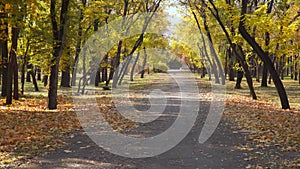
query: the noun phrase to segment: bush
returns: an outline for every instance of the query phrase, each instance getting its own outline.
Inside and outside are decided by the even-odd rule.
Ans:
[[[154,69],[152,70],[156,73],[167,73],[167,72],[169,68],[166,63],[159,62],[156,64],[154,64]]]

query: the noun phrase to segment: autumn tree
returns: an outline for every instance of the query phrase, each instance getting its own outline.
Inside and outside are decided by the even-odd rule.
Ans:
[[[48,108],[51,109],[56,109],[57,107],[57,96],[58,80],[59,62],[65,46],[66,40],[66,28],[68,9],[69,4],[69,0],[62,0],[61,8],[60,10],[59,23],[57,20],[57,15],[56,17],[57,9],[56,10],[57,1],[55,0],[51,0],[50,9],[50,14],[52,26],[53,38],[53,56],[51,60],[50,75],[50,80],[48,96]]]
[[[289,103],[285,89],[279,76],[276,71],[272,62],[268,55],[261,47],[256,41],[247,31],[245,27],[245,15],[247,12],[247,4],[250,2],[247,0],[242,0],[242,8],[241,12],[242,18],[241,16],[239,27],[239,31],[243,37],[251,46],[260,57],[263,61],[264,63],[267,67],[272,77],[278,93],[281,101],[282,107],[284,109],[288,109],[290,108]]]

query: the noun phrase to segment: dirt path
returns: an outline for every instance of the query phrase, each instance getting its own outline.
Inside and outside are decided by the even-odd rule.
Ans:
[[[43,156],[32,159],[27,163],[19,166],[18,168],[40,169],[85,168],[133,168],[162,169],[209,168],[215,169],[222,168],[230,169],[251,168],[255,168],[259,165],[263,164],[268,165],[273,161],[272,157],[288,158],[290,154],[285,154],[281,155],[274,147],[267,150],[252,149],[250,152],[245,146],[252,144],[246,139],[247,133],[234,131],[230,128],[231,123],[228,119],[222,118],[221,122],[211,137],[204,144],[199,144],[198,139],[209,109],[209,102],[205,101],[199,101],[200,109],[198,115],[197,120],[189,134],[176,146],[170,150],[162,154],[152,157],[136,159],[118,156],[106,151],[93,142],[87,135],[84,130],[73,133],[73,137],[65,140],[67,144],[63,147]],[[139,128],[125,132],[128,135],[138,135],[142,137],[149,137],[161,133],[170,127],[177,118],[180,100],[173,97],[168,99],[167,105],[163,115],[154,121],[140,126]],[[171,82],[162,84],[154,84],[148,90],[158,88],[172,95],[178,91],[178,87]],[[145,107],[140,101],[136,108],[141,109]]]

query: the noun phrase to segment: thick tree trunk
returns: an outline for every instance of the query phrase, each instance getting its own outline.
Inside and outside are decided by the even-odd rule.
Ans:
[[[12,104],[12,88],[13,72],[12,58],[10,55],[9,59],[8,68],[8,72],[7,81],[5,82],[7,86],[6,100],[6,104]]]
[[[100,68],[98,68],[96,72],[95,81],[95,86],[99,86],[100,80],[101,82],[100,72]]]
[[[58,61],[56,58],[56,64],[52,65],[50,68],[50,79],[48,95],[48,108],[51,109],[57,109],[57,93],[58,77]]]
[[[268,74],[268,70],[266,64],[263,64],[262,78],[261,85],[263,87],[267,87],[268,85],[267,84]]]
[[[62,71],[61,82],[61,87],[71,87],[70,84],[71,77],[70,74],[70,68],[65,68],[67,69]]]
[[[65,44],[66,37],[67,17],[69,2],[69,0],[64,0],[62,1],[60,17],[60,24],[59,26],[56,20],[56,12],[55,8],[56,4],[56,0],[51,0],[50,8],[50,12],[52,25],[53,36],[54,40],[53,47],[54,51],[53,52],[53,58],[50,69],[50,79],[48,95],[48,108],[51,109],[57,109],[57,98],[58,78],[58,70],[60,58],[62,54]]]
[[[14,84],[13,99],[17,100],[19,99],[19,95],[18,80],[18,70],[17,57],[17,53],[18,41],[20,30],[20,28],[12,28],[12,46],[11,50],[15,51],[12,54],[11,52],[13,59],[13,70],[14,76],[13,74],[14,79],[13,82]]]
[[[6,104],[12,104],[12,83],[14,84],[13,97],[16,101],[17,100],[19,99],[18,90],[18,68],[16,55],[18,43],[18,38],[20,30],[19,28],[12,27],[12,43],[10,53],[8,69],[8,74],[7,89],[6,100]]]
[[[8,27],[7,23],[3,23],[5,24],[1,26],[4,26],[3,32],[1,32],[3,35],[3,39],[1,39],[2,55],[2,83],[1,96],[4,97],[5,97],[7,93],[7,89],[8,73]]]
[[[290,108],[288,98],[284,87],[273,65],[271,60],[268,56],[257,43],[254,38],[252,38],[248,32],[246,30],[244,26],[245,18],[245,16],[247,9],[248,0],[242,0],[242,13],[241,11],[242,16],[240,20],[239,31],[243,37],[255,51],[260,57],[263,61],[264,63],[267,67],[272,76],[273,81],[276,87],[278,94],[279,94],[283,110],[284,109],[288,109]]]

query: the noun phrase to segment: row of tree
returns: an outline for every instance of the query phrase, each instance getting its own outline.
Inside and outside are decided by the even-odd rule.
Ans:
[[[61,71],[61,87],[69,87],[76,84],[76,77],[79,71],[82,75],[80,81],[84,87],[89,75],[90,77],[90,83],[97,85],[101,82],[106,82],[107,87],[112,79],[112,86],[116,88],[118,81],[120,85],[124,76],[124,72],[128,72],[128,63],[132,60],[134,60],[133,55],[136,51],[144,50],[144,68],[146,65],[146,48],[161,45],[166,45],[166,41],[163,37],[145,33],[148,27],[155,27],[155,24],[149,25],[154,16],[154,12],[163,13],[160,8],[161,0],[137,1],[121,0],[112,1],[104,0],[99,1],[95,0],[90,1],[84,0],[80,0],[76,1],[72,0],[48,0],[44,1],[32,0],[5,0],[0,2],[0,32],[1,36],[0,41],[1,56],[2,96],[6,96],[6,104],[12,104],[12,98],[18,99],[19,95],[18,82],[19,77],[18,72],[21,67],[21,78],[22,88],[21,93],[24,93],[24,88],[26,69],[32,76],[36,91],[38,89],[33,68],[43,73],[43,81],[49,85],[48,100],[48,109],[57,109],[57,95],[59,71]],[[111,48],[104,51],[97,51],[97,55],[101,55],[100,58],[93,57],[92,52],[85,44],[93,34],[97,34],[99,28],[108,32],[100,32],[113,39],[119,38]],[[109,32],[109,29],[102,28],[118,17],[122,17],[122,23],[119,27],[114,29],[120,29],[116,35]],[[136,35],[125,39],[121,39],[135,24],[140,25]],[[136,23],[139,13],[145,13],[150,14],[139,23]],[[123,69],[119,69],[119,65],[125,58],[128,60]],[[162,20],[157,20],[156,27],[165,25]],[[98,40],[103,40],[99,36]],[[91,61],[86,64],[87,60]]]
[[[271,0],[267,1],[256,0],[252,1],[246,0],[239,1],[229,0],[204,0],[198,1],[188,0],[180,3],[188,7],[183,11],[187,17],[184,18],[186,22],[197,26],[200,37],[194,38],[195,41],[199,41],[198,45],[199,49],[197,55],[188,55],[192,66],[199,65],[206,65],[209,74],[214,74],[215,82],[224,84],[227,75],[229,76],[229,80],[233,81],[235,77],[235,72],[244,72],[250,92],[253,99],[257,99],[252,80],[254,76],[258,82],[261,75],[261,86],[266,86],[273,80],[281,100],[282,108],[286,109],[290,108],[287,95],[281,79],[283,79],[286,73],[291,75],[292,78],[296,80],[300,79],[299,54],[299,25],[300,7],[297,2],[287,0],[281,1],[277,1]],[[183,31],[179,30],[187,39],[191,39],[190,32],[196,30],[189,30]],[[211,44],[205,44],[204,38],[208,39]],[[201,60],[194,59],[201,54]],[[212,58],[219,56],[221,61]],[[225,68],[225,72],[222,72],[222,64]],[[240,84],[240,78],[236,81]]]

